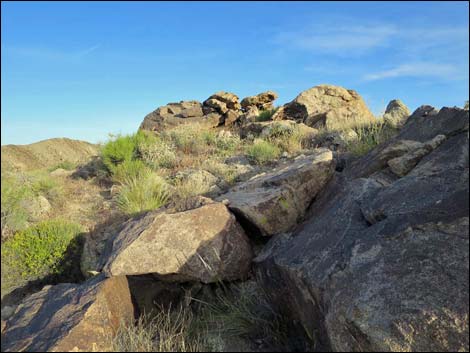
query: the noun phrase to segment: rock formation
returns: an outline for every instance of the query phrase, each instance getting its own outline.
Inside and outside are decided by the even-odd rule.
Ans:
[[[406,120],[410,115],[410,112],[408,108],[402,101],[396,99],[391,101],[390,101],[386,108],[383,118],[385,122],[395,127],[401,128],[405,124]]]
[[[151,212],[143,217],[130,221],[116,236],[109,240],[110,249],[108,253],[103,254],[104,273],[109,276],[155,274],[163,278],[167,277],[177,281],[199,281],[206,283],[244,278],[249,270],[252,257],[252,250],[244,231],[238,224],[235,218],[222,203],[212,202],[197,208],[182,212],[171,213],[163,211]]]
[[[273,120],[289,119],[304,123],[309,126],[317,128],[322,127],[329,129],[346,128],[364,123],[369,123],[375,120],[374,116],[369,110],[360,95],[355,91],[336,86],[328,85],[319,85],[300,93],[294,100],[285,105],[274,114]]]
[[[316,348],[327,347],[335,351],[407,351],[438,350],[449,351],[468,350],[468,336],[469,290],[468,286],[469,206],[468,113],[460,109],[443,108],[438,114],[423,116],[422,109],[410,117],[400,134],[385,145],[381,145],[359,160],[348,169],[337,175],[315,202],[307,220],[292,236],[275,236],[255,261],[266,288],[283,314],[295,321],[308,338],[315,336]],[[399,156],[416,155],[416,151],[420,151],[405,168],[397,168]]]
[[[26,298],[16,311],[12,318],[5,324],[5,328],[2,334],[1,347],[3,351],[111,351],[110,340],[121,324],[130,324],[134,319],[134,310],[126,277],[117,277],[106,279],[102,276],[97,276],[80,285],[72,284],[62,284],[44,287],[41,291]]]
[[[272,91],[267,91],[253,96],[245,97],[241,102],[241,107],[246,111],[253,107],[257,108],[259,110],[268,110],[274,108],[273,103],[278,97],[276,93]]]
[[[334,162],[331,150],[316,150],[311,156],[300,156],[292,163],[286,166],[281,166],[269,173],[262,174],[236,186],[227,193],[220,196],[218,200],[227,200],[230,209],[250,227],[255,232],[265,236],[270,236],[290,230],[301,220],[311,202],[329,180],[334,171]]]

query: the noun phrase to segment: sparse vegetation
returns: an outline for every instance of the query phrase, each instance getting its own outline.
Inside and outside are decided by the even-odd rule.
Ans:
[[[48,169],[49,172],[51,172],[58,169],[70,170],[74,170],[77,166],[77,164],[69,161],[63,161],[55,166]]]
[[[274,114],[278,109],[279,108],[273,108],[275,109],[270,109],[262,111],[260,113],[256,119],[256,121],[260,122],[267,121],[271,120],[271,119]]]
[[[248,147],[246,153],[249,158],[256,163],[261,165],[266,164],[275,160],[281,155],[281,150],[275,145],[268,141],[260,139],[256,139],[252,145]]]
[[[79,271],[79,266],[76,262],[81,251],[80,240],[79,234],[83,231],[79,225],[61,220],[48,220],[37,224],[15,234],[15,236],[5,241],[1,246],[2,280],[2,290],[16,286],[27,281],[42,279],[46,277],[57,278],[61,278],[65,281],[75,280]]]
[[[358,139],[348,142],[347,149],[349,151],[353,154],[357,156],[361,156],[365,154],[378,145],[386,141],[392,137],[397,133],[397,129],[394,128],[385,123],[381,120],[378,121],[369,125],[364,125],[355,127],[354,130],[358,135]]]
[[[191,328],[195,319],[189,307],[181,307],[174,310],[167,309],[163,309],[154,316],[150,317],[144,315],[139,318],[134,326],[129,326],[121,325],[116,335],[112,340],[113,351],[122,352],[197,352],[204,351],[202,344],[201,332],[195,332]]]
[[[25,206],[25,202],[31,197],[31,191],[25,184],[20,182],[17,177],[4,175],[2,173],[1,182],[1,229],[2,239],[26,227],[29,219],[29,214]]]
[[[153,172],[148,171],[135,177],[132,177],[125,179],[117,197],[117,204],[121,211],[127,214],[134,214],[159,208],[167,203],[169,199],[169,193],[167,184],[164,180]]]

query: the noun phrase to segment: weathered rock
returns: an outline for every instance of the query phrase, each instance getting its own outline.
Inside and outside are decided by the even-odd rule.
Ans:
[[[314,336],[318,345],[336,351],[468,351],[469,277],[469,175],[468,132],[461,129],[466,125],[459,110],[453,110],[453,127],[446,126],[445,121],[450,118],[450,111],[441,111],[436,115],[428,116],[421,126],[413,126],[413,119],[405,124],[404,129],[419,128],[419,131],[401,131],[401,138],[415,136],[415,142],[423,142],[437,135],[435,129],[449,137],[443,142],[441,136],[425,146],[437,147],[420,159],[415,167],[401,178],[387,175],[386,164],[382,166],[367,178],[354,178],[356,172],[339,174],[315,201],[309,214],[310,218],[291,237],[273,238],[255,262],[268,292],[283,314],[298,323],[299,331],[305,332],[305,337]],[[388,153],[409,153],[409,148],[393,148],[388,144]],[[379,151],[372,151],[376,159],[386,149],[382,147]],[[350,169],[357,168],[359,164],[353,164]],[[370,162],[365,157],[363,163]]]
[[[416,165],[422,158],[440,145],[446,138],[444,135],[437,135],[434,139],[422,144],[418,142],[419,146],[401,156],[390,159],[387,163],[393,173],[399,176],[403,176],[413,169]]]
[[[161,131],[173,128],[179,125],[186,124],[199,124],[210,127],[218,126],[221,118],[219,114],[204,114],[201,103],[194,101],[182,101],[178,103],[170,103],[164,106],[162,106],[146,116],[139,129],[153,131]]]
[[[469,124],[469,112],[458,108],[450,108],[444,107],[438,112],[433,107],[423,106],[415,111],[407,120],[405,124],[398,134],[389,140],[379,145],[367,154],[354,162],[348,170],[348,174],[353,178],[369,176],[375,172],[382,169],[386,166],[389,159],[403,155],[405,152],[400,152],[403,148],[399,147],[397,151],[393,152],[393,145],[401,144],[400,140],[415,141],[409,143],[424,142],[428,141],[439,135],[452,136],[468,130]],[[386,152],[392,148],[392,153]],[[410,149],[405,148],[408,153]]]
[[[183,212],[169,213],[164,210],[151,212],[139,218],[129,221],[124,228],[115,236],[109,240],[108,249],[103,255],[104,272],[109,276],[153,274],[157,275],[161,278],[177,281],[199,281],[209,283],[224,280],[236,280],[246,276],[250,267],[252,255],[250,243],[243,230],[223,203],[214,203]]]
[[[228,110],[224,115],[224,125],[226,126],[230,126],[234,124],[240,117],[241,116],[239,111],[232,110]]]
[[[235,94],[228,92],[220,91],[210,96],[207,100],[203,102],[203,105],[216,109],[219,113],[223,114],[230,110],[240,110],[241,106],[239,102],[239,98]]]
[[[121,323],[131,323],[134,319],[134,310],[126,276],[105,279],[101,275],[80,285],[74,284],[62,284],[44,287],[43,290],[28,297],[17,309],[15,313],[6,323],[1,342],[2,351],[111,351],[110,339]]]
[[[403,126],[407,119],[411,115],[408,108],[401,100],[396,99],[391,101],[390,101],[386,108],[385,112],[383,117],[385,122],[395,127],[399,128]]]
[[[331,151],[324,149],[320,149],[310,156],[300,156],[294,161],[286,166],[282,166],[268,173],[256,176],[247,181],[236,186],[227,193],[220,196],[219,200],[228,200],[230,209],[249,227],[264,236],[270,236],[287,231],[295,226],[302,218],[311,202],[331,177],[334,171],[334,161]]]
[[[261,110],[267,110],[273,108],[273,101],[277,99],[278,95],[272,91],[267,91],[254,96],[245,97],[241,102],[241,106],[246,112],[250,107],[254,107]]]
[[[273,120],[288,119],[303,122],[307,125],[315,128],[324,127],[328,129],[342,129],[363,124],[367,124],[375,120],[374,116],[369,110],[363,100],[357,92],[353,90],[347,90],[341,87],[328,85],[319,85],[305,91],[298,95],[292,102],[288,103],[281,109],[273,115]]]

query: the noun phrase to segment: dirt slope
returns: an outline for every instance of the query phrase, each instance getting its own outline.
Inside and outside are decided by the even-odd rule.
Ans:
[[[27,145],[7,145],[1,146],[1,166],[2,170],[7,170],[11,171],[16,170],[24,171],[42,168],[47,168],[55,166],[62,162],[69,162],[76,163],[88,160],[92,156],[97,155],[98,151],[98,146],[84,141],[74,140],[66,138],[54,138]]]

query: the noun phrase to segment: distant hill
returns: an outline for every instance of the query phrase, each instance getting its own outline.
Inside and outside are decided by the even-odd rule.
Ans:
[[[97,155],[99,149],[98,145],[83,141],[64,138],[53,138],[27,145],[7,145],[1,146],[1,166],[2,170],[19,170],[24,171],[52,167],[57,165],[62,162],[69,162],[76,163],[88,160],[92,156]]]

